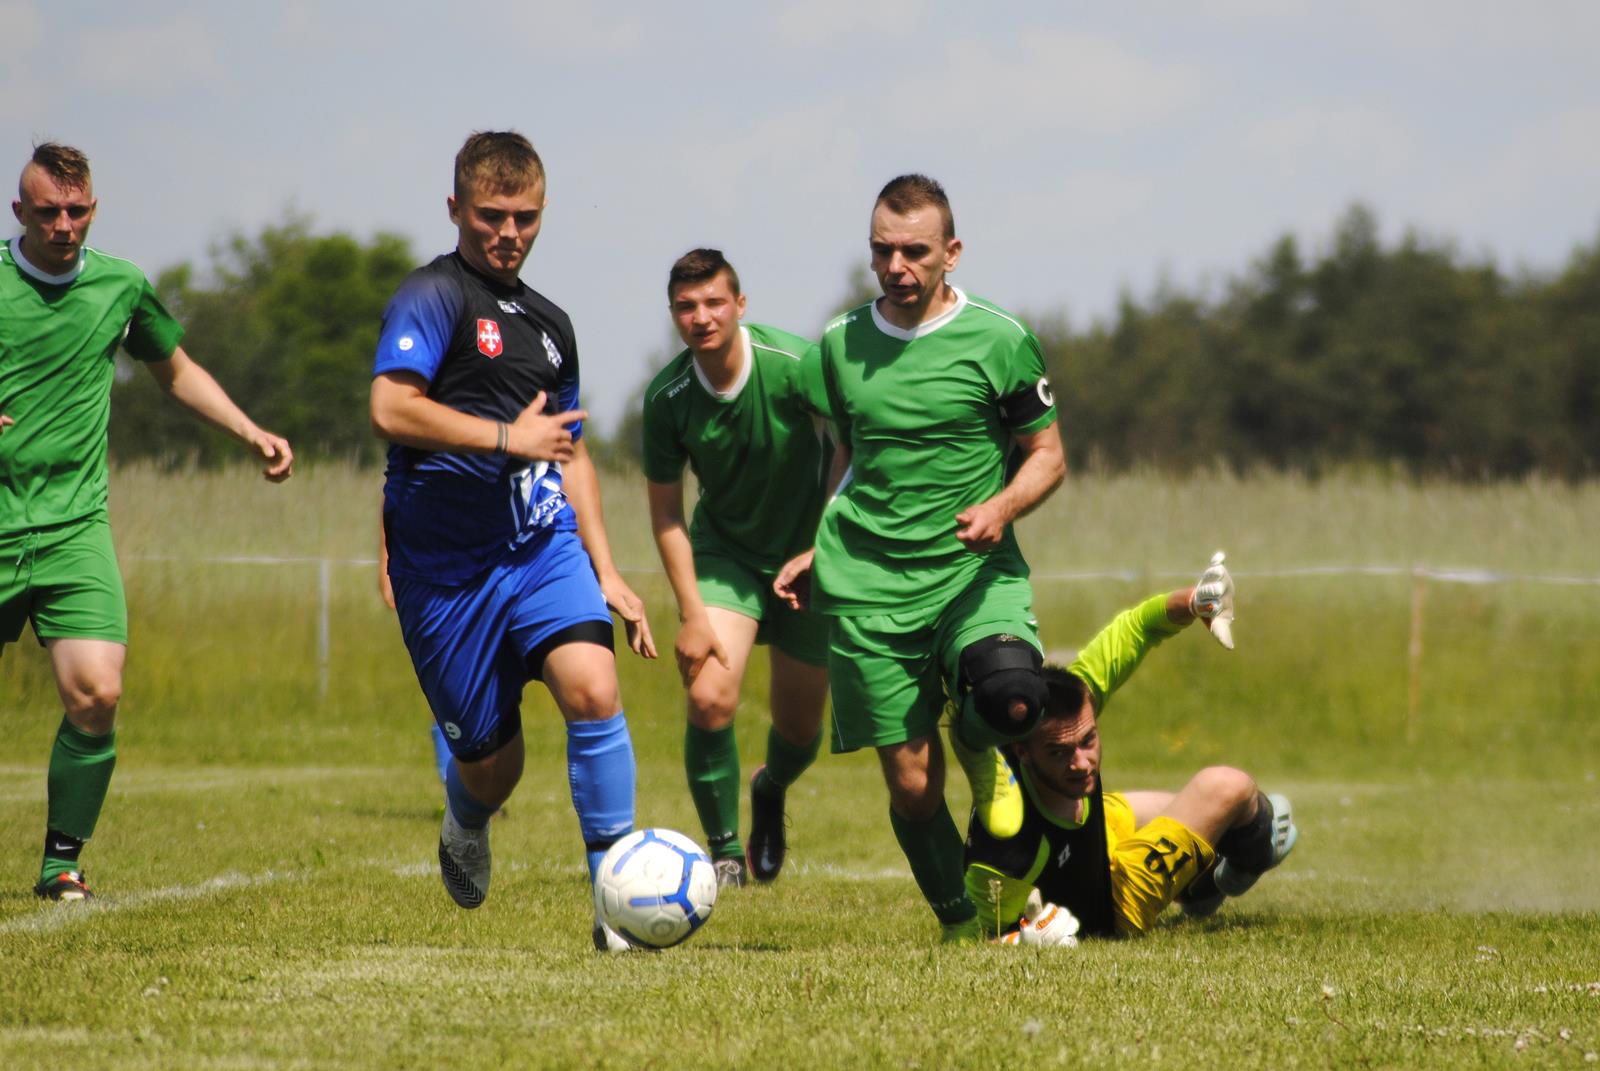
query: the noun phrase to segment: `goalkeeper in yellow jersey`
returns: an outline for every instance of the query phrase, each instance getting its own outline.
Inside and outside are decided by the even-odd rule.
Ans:
[[[1227,896],[1241,895],[1289,854],[1298,838],[1287,797],[1264,795],[1246,772],[1225,765],[1202,769],[1177,793],[1154,791],[1103,792],[1100,779],[1101,747],[1098,719],[1113,693],[1128,679],[1148,651],[1199,618],[1226,648],[1232,649],[1233,585],[1220,552],[1195,586],[1152,597],[1120,614],[1087,645],[1069,668],[1045,667],[1048,702],[1033,733],[1004,751],[1023,788],[1020,831],[999,838],[973,813],[966,846],[966,883],[985,932],[1018,944],[1071,945],[1078,936],[1117,936],[1144,933],[1174,899],[1191,915],[1210,915]]]

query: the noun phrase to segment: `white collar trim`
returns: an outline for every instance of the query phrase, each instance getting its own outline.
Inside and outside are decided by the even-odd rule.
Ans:
[[[22,240],[20,236],[10,240],[9,246],[12,255],[23,272],[39,281],[49,285],[65,285],[75,280],[81,272],[86,254],[86,247],[80,250],[79,256],[72,269],[60,275],[50,275],[30,262],[22,252]]]
[[[870,306],[872,318],[875,326],[886,335],[904,341],[909,341],[935,332],[956,318],[964,309],[968,303],[968,298],[964,291],[952,284],[949,284],[957,299],[953,307],[932,320],[926,321],[910,329],[899,328],[882,316],[876,301],[872,302]]]
[[[753,349],[748,328],[741,324],[739,337],[743,351],[741,368],[733,384],[725,391],[719,391],[712,384],[691,353],[691,362],[696,378],[704,390],[713,398],[722,402],[731,402],[737,398],[749,380],[753,361]]]

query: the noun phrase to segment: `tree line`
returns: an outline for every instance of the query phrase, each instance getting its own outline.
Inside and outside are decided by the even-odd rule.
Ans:
[[[1040,337],[1061,408],[1065,440],[1072,465],[1116,471],[1141,465],[1176,471],[1223,466],[1316,472],[1330,466],[1381,465],[1414,474],[1497,479],[1536,472],[1579,479],[1600,469],[1600,242],[1580,246],[1558,271],[1506,275],[1493,262],[1465,258],[1451,244],[1410,234],[1385,247],[1373,212],[1357,204],[1341,216],[1327,249],[1309,256],[1293,236],[1283,236],[1253,263],[1215,287],[1191,291],[1168,283],[1146,298],[1124,295],[1110,318],[1077,330],[1059,315],[1028,313]],[[187,329],[185,344],[263,424],[289,437],[300,456],[377,460],[381,452],[366,422],[368,375],[382,309],[399,282],[418,262],[405,238],[384,234],[364,242],[343,234],[316,234],[304,218],[293,218],[252,238],[237,235],[217,250],[204,281],[187,263],[159,274],[156,288]],[[114,390],[111,450],[114,458],[212,462],[234,457],[234,447],[163,402],[148,377],[122,373]],[[590,443],[600,456],[637,456],[641,385],[609,441],[595,434]],[[840,309],[871,296],[870,278],[857,268],[848,279]]]

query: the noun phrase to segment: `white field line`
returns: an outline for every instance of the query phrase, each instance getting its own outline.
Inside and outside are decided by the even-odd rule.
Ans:
[[[303,869],[290,871],[269,870],[253,875],[227,872],[197,884],[173,886],[96,900],[86,905],[42,905],[37,913],[12,919],[0,926],[0,934],[21,932],[42,933],[81,923],[111,912],[142,907],[153,903],[196,900],[211,897],[234,889],[259,887],[287,882],[308,880],[312,872]]]
[[[0,934],[22,932],[41,933],[83,923],[108,913],[143,907],[153,903],[196,901],[241,888],[257,888],[292,882],[312,881],[319,872],[303,868],[292,870],[269,869],[251,876],[230,871],[198,883],[130,893],[112,898],[103,896],[86,905],[41,905],[37,913],[16,918],[0,924]],[[422,877],[438,874],[437,862],[396,864],[380,860],[368,860],[352,864],[358,868],[388,867],[396,877]],[[515,872],[530,869],[527,863],[513,862],[496,868],[502,872]]]
[[[1293,578],[1349,576],[1398,577],[1407,576],[1443,582],[1482,585],[1519,582],[1575,586],[1600,586],[1600,576],[1585,576],[1504,572],[1476,567],[1438,567],[1420,564],[1407,566],[1386,564],[1314,564],[1306,566],[1256,570],[1230,570],[1238,578]],[[322,564],[373,567],[377,559],[364,557],[265,556],[260,555],[187,556],[142,554],[126,556],[125,560],[136,561],[255,565],[297,565]],[[1136,570],[1125,568],[1109,568],[1097,570],[1044,572],[1036,571],[1031,574],[1033,580],[1056,582],[1115,580],[1124,582],[1192,578],[1198,574],[1193,570]],[[658,566],[640,567],[626,566],[619,569],[629,575],[663,574]]]
[[[207,767],[156,776],[146,776],[134,771],[124,772],[113,779],[112,796],[129,796],[204,793],[270,785],[346,779],[392,778],[403,772],[395,767],[292,767],[270,768]],[[0,804],[33,802],[43,796],[45,771],[42,763],[37,766],[0,765],[0,778],[22,778],[27,782],[23,787],[0,789]]]

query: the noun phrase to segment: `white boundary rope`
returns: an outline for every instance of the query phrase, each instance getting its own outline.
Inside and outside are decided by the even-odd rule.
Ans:
[[[1363,565],[1319,565],[1233,572],[1237,578],[1291,579],[1348,576],[1363,576],[1384,578],[1411,577],[1413,582],[1411,635],[1408,650],[1410,681],[1408,699],[1408,734],[1413,732],[1420,698],[1420,664],[1423,651],[1422,630],[1426,582],[1483,585],[1525,583],[1581,587],[1600,587],[1600,576],[1513,573],[1477,568],[1439,568],[1419,564],[1411,566],[1371,564]],[[333,557],[236,555],[193,557],[172,555],[128,555],[128,561],[271,566],[316,566],[318,601],[316,636],[320,695],[326,697],[329,687],[331,632],[331,573],[334,566],[376,567],[377,559],[368,557],[343,558]],[[1194,571],[1109,569],[1101,570],[1032,573],[1031,580],[1042,582],[1084,582],[1102,580],[1129,582],[1191,579]],[[664,575],[659,568],[620,568],[627,575]]]

